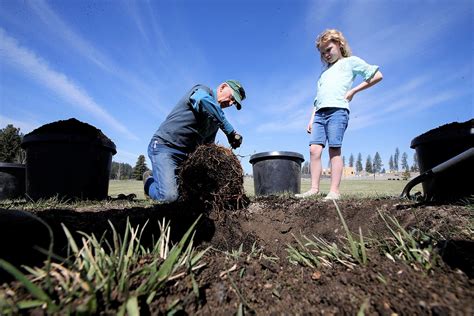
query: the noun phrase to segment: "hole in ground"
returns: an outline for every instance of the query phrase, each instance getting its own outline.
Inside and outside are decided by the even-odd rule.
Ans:
[[[457,268],[463,271],[470,278],[474,278],[474,241],[462,240],[446,240],[439,243],[440,250],[440,254],[445,263],[449,265],[452,268]]]

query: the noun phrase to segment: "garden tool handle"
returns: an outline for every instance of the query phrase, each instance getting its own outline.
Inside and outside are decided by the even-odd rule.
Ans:
[[[409,191],[416,185],[434,176],[447,170],[465,160],[474,158],[474,148],[471,148],[455,156],[440,164],[409,181],[401,193],[401,197],[405,197],[410,199]]]

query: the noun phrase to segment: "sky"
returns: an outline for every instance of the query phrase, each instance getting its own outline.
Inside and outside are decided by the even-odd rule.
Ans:
[[[474,117],[474,0],[351,0],[242,0],[238,1],[214,0],[139,0],[135,1],[105,0],[0,0],[0,129],[11,123],[25,134],[45,124],[73,117],[98,128],[115,143],[118,152],[112,160],[135,165],[139,155],[147,155],[147,146],[154,133],[180,98],[195,84],[204,84],[214,89],[224,80],[237,79],[244,85],[247,97],[240,112],[233,107],[224,110],[226,117],[243,139],[243,145],[235,151],[246,173],[252,173],[251,154],[272,151],[289,151],[299,153],[309,160],[309,135],[306,131],[316,92],[316,84],[323,67],[315,43],[316,36],[329,27],[343,32],[355,56],[379,67],[385,78],[378,84],[357,94],[350,104],[350,119],[343,143],[342,153],[347,163],[351,154],[356,158],[360,152],[365,166],[366,156],[380,153],[385,169],[398,147],[401,155],[406,151],[411,165],[415,150],[409,147],[412,139],[429,130],[451,122],[463,122]],[[228,147],[225,135],[219,130],[216,142]],[[327,166],[328,157],[325,149],[322,165]]]

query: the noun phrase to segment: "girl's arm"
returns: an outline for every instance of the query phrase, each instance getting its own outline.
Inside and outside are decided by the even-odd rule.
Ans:
[[[349,101],[351,101],[354,95],[357,93],[370,87],[381,81],[383,77],[382,73],[378,70],[377,71],[371,78],[367,80],[362,82],[362,83],[350,90],[346,93],[345,98]]]
[[[307,131],[310,135],[312,130],[312,125],[314,118],[316,109],[314,106],[313,109],[311,117],[307,127]]]

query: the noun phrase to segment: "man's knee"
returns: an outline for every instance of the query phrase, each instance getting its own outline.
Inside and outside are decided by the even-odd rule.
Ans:
[[[178,198],[179,196],[177,192],[165,192],[167,193],[163,194],[159,200],[164,203],[170,203],[175,202]]]

